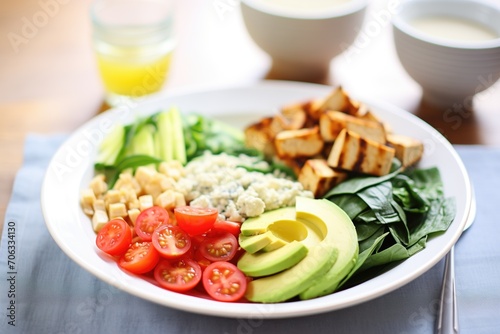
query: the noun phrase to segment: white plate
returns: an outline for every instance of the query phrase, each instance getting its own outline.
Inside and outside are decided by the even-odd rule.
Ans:
[[[472,198],[469,177],[460,158],[448,141],[430,126],[406,111],[377,102],[366,101],[380,116],[392,126],[394,131],[421,139],[425,144],[425,154],[419,166],[426,167],[437,166],[441,172],[447,196],[455,196],[457,205],[456,219],[445,233],[430,240],[425,249],[388,271],[362,284],[331,295],[311,300],[275,304],[223,303],[167,291],[143,279],[125,273],[119,269],[115,262],[99,255],[95,243],[95,236],[89,218],[82,212],[79,202],[80,191],[87,186],[92,174],[97,145],[108,132],[111,124],[129,122],[138,114],[145,115],[175,105],[183,112],[198,112],[215,116],[234,124],[242,126],[263,116],[273,115],[283,104],[325,96],[333,88],[325,86],[288,82],[276,82],[268,81],[249,86],[156,97],[143,103],[134,110],[114,109],[99,115],[78,129],[59,149],[49,165],[42,188],[41,201],[47,227],[59,247],[74,261],[100,279],[131,294],[162,305],[196,313],[228,317],[284,318],[315,314],[347,307],[373,299],[401,287],[424,273],[441,259],[458,239],[465,225]]]

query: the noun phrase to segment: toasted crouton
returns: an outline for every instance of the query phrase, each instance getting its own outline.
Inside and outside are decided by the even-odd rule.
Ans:
[[[388,144],[395,148],[395,155],[401,162],[404,167],[410,166],[414,164],[420,160],[423,154],[424,148],[423,143],[418,140],[411,138],[407,136],[396,134],[388,134],[387,136]]]
[[[364,139],[358,134],[345,129],[340,132],[335,141],[327,161],[329,166],[351,171],[379,176],[389,173],[390,169],[395,153],[395,149],[368,139]]]
[[[274,155],[273,136],[271,136],[270,126],[273,119],[273,117],[267,117],[260,120],[260,121],[249,126],[245,130],[245,145],[250,148],[253,148],[259,151],[263,152],[266,157],[270,157]]]
[[[337,111],[326,111],[320,118],[320,132],[323,139],[328,142],[331,142],[335,140],[340,132],[344,129],[358,133],[361,137],[375,141],[382,144],[386,143],[386,136],[384,127],[380,123],[362,119]]]
[[[318,198],[322,196],[334,186],[345,180],[348,175],[346,172],[338,171],[334,170],[327,165],[327,161],[324,159],[308,159],[300,171],[298,178],[298,181],[303,185],[304,189],[309,190],[314,194],[315,198]]]
[[[280,132],[276,137],[274,142],[277,154],[281,158],[313,157],[314,156],[321,153],[324,144],[319,133],[318,126],[313,128],[307,128],[296,130],[288,130]]]

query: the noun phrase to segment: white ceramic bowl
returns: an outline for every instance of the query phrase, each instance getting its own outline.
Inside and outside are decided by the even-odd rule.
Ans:
[[[83,212],[80,205],[80,194],[88,185],[93,175],[93,166],[100,143],[115,123],[125,124],[135,119],[175,105],[184,113],[196,112],[219,119],[241,128],[263,117],[273,115],[282,105],[297,101],[303,101],[324,96],[332,91],[332,87],[302,83],[265,81],[254,85],[168,95],[144,100],[135,109],[115,108],[100,114],[78,129],[58,150],[47,169],[41,193],[41,204],[47,227],[54,239],[63,251],[80,266],[105,282],[131,294],[162,305],[196,313],[225,317],[260,319],[295,317],[323,313],[362,303],[393,291],[423,274],[442,259],[458,239],[467,221],[472,201],[472,193],[470,179],[463,163],[451,144],[437,130],[408,112],[382,102],[369,101],[353,96],[369,105],[380,118],[389,122],[394,131],[419,139],[425,144],[424,156],[418,166],[423,168],[438,167],[441,171],[446,195],[456,199],[456,218],[446,232],[429,239],[426,248],[393,268],[357,286],[322,297],[308,300],[274,304],[247,303],[243,302],[226,303],[165,290],[152,282],[120,270],[115,261],[100,254],[95,244],[95,233],[92,228],[90,219]]]
[[[271,56],[273,62],[271,72],[273,79],[279,79],[303,81],[321,81],[328,72],[330,61],[350,46],[354,41],[362,26],[364,18],[368,0],[352,0],[320,9],[299,11],[271,5],[272,1],[260,0],[241,0],[241,11],[244,23],[250,36],[261,49]]]
[[[493,0],[488,1],[478,0],[409,0],[401,5],[399,12],[393,19],[393,34],[396,50],[401,63],[407,72],[423,88],[423,99],[432,104],[444,107],[450,107],[456,104],[471,108],[472,99],[475,94],[488,88],[500,77],[500,3]],[[445,16],[474,22],[489,28],[496,33],[497,38],[480,41],[465,41],[441,38],[423,32],[410,23],[417,18],[436,17],[441,17]]]

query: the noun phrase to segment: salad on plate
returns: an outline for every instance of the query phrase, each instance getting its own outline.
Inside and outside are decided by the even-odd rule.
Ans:
[[[96,236],[97,251],[112,259],[123,271],[139,276],[167,290],[227,302],[249,302],[272,303],[312,299],[346,289],[366,281],[424,249],[429,238],[447,230],[455,216],[455,199],[446,197],[438,167],[418,167],[425,147],[421,141],[399,133],[363,103],[353,99],[340,87],[336,87],[327,96],[283,105],[277,114],[268,116],[241,129],[233,127],[221,121],[197,114],[185,114],[174,106],[126,124],[118,124],[102,142],[94,166],[95,175],[81,195],[81,207],[89,219]]]

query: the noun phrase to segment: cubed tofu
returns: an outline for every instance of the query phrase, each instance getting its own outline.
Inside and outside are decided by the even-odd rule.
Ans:
[[[328,111],[326,110],[334,111],[338,111],[349,114],[354,116],[358,116],[359,103],[352,101],[348,95],[341,86],[337,86],[328,96],[323,99],[321,103],[318,107],[320,111]]]
[[[104,210],[96,210],[92,217],[92,223],[93,229],[95,232],[99,232],[104,225],[109,221],[107,212]]]
[[[380,123],[384,128],[387,136],[388,133],[392,133],[392,129],[390,125],[386,122],[385,122],[376,115],[373,111],[369,110],[367,106],[365,105],[364,104],[364,108],[367,108],[366,112],[364,112],[362,116],[359,116],[359,118],[375,122]]]
[[[321,115],[319,124],[321,137],[327,142],[331,142],[335,140],[339,134],[343,129],[347,129],[349,131],[358,133],[363,138],[375,141],[384,145],[386,141],[386,135],[384,127],[380,123],[359,118],[337,111],[327,111]]]
[[[386,175],[390,170],[395,153],[395,149],[368,139],[364,139],[357,133],[348,131],[345,129],[337,136],[327,161],[329,166],[340,169],[350,171],[378,176]]]
[[[308,157],[294,158],[284,158],[274,157],[273,160],[276,163],[281,164],[290,168],[296,176],[298,176],[305,162],[305,161],[309,159]]]
[[[369,111],[369,109],[367,105],[356,100],[350,99],[349,100],[350,102],[346,110],[342,112],[358,118],[363,118]]]
[[[398,134],[388,134],[387,136],[388,144],[395,148],[395,155],[401,162],[404,167],[410,166],[414,164],[420,160],[423,154],[424,146],[422,142],[416,139],[406,136]]]
[[[306,111],[304,110],[303,105],[299,103],[285,106],[279,113],[272,118],[270,125],[270,134],[273,139],[279,132],[286,130],[296,130],[304,127],[307,119]]]
[[[333,187],[346,179],[349,173],[342,171],[337,171],[328,166],[326,159],[308,159],[300,171],[298,178],[298,181],[303,185],[304,189],[309,190],[313,193],[316,198],[318,198],[322,196]]]
[[[289,130],[280,132],[276,137],[274,142],[277,155],[282,158],[312,157],[321,153],[324,143],[319,133],[318,127],[311,128],[307,128],[296,130]]]
[[[110,219],[121,217],[123,218],[127,216],[127,208],[125,204],[123,203],[113,203],[108,206],[108,214]]]
[[[308,118],[314,122],[317,122],[325,109],[323,107],[324,100],[322,99],[313,99],[303,104],[303,108],[306,112]]]
[[[271,134],[270,126],[273,119],[272,117],[267,117],[262,119],[258,122],[251,125],[246,128],[244,132],[245,134],[245,145],[250,148],[253,148],[263,153],[267,157],[272,157],[275,153],[273,143],[273,137]]]

